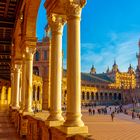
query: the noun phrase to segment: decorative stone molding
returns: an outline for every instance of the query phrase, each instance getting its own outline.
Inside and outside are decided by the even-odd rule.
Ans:
[[[86,0],[79,0],[77,1],[73,1],[65,2],[64,5],[64,9],[66,12],[67,17],[68,19],[74,17],[79,17],[80,18],[81,17],[81,13],[82,9],[85,5],[86,4]]]
[[[21,64],[15,64],[15,72],[17,70],[18,72],[21,68]]]
[[[55,32],[62,34],[63,28],[64,23],[65,25],[66,19],[63,15],[53,14],[52,14],[48,17],[48,21],[49,25],[51,28],[52,33],[57,33]]]
[[[36,51],[36,48],[30,47],[26,47],[25,50],[25,59],[28,60],[33,60],[33,56]]]

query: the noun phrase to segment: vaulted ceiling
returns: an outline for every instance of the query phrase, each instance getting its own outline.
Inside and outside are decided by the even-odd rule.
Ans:
[[[23,0],[0,0],[0,77],[1,79],[10,80],[10,76],[11,60],[11,52],[12,40],[14,29],[16,22],[16,18],[19,13],[22,1]]]

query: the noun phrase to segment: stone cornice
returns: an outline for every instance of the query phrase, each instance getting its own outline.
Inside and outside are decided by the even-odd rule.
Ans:
[[[58,0],[46,0],[45,4],[44,2],[44,7],[45,7],[47,11],[47,15],[49,16],[53,10],[53,8],[54,10],[56,5],[57,5]]]

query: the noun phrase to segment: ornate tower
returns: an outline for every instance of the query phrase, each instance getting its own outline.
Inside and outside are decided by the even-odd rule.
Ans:
[[[115,72],[119,72],[118,65],[116,64],[116,60],[114,60],[114,63],[112,67],[112,72],[117,73]]]
[[[106,73],[109,73],[110,72],[109,65],[106,71]]]
[[[136,70],[136,87],[140,88],[140,39],[139,41],[139,45],[138,43],[139,49],[139,53],[136,54],[136,56],[138,60],[138,64]]]
[[[95,70],[94,65],[92,65],[90,72],[90,74],[96,74],[96,68]]]
[[[128,68],[128,73],[133,74],[134,74],[134,71],[132,65],[131,67],[131,63],[130,66]]]

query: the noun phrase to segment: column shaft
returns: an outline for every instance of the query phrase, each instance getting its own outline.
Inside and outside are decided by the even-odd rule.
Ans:
[[[42,103],[43,101],[42,107],[44,110],[48,110],[50,107],[50,82],[51,78],[50,80],[51,74],[51,42],[49,39],[48,57],[48,64],[47,65],[48,69],[47,78],[46,76],[44,80],[43,78],[43,94],[44,92],[43,96],[43,100]]]
[[[59,121],[63,120],[63,118],[61,114],[61,91],[62,73],[62,36],[63,26],[62,17],[58,15],[52,15],[49,20],[49,25],[50,23],[52,33],[51,48],[51,87],[50,104],[50,116],[48,118],[49,121]]]
[[[15,78],[14,76],[15,82],[15,86],[14,90],[15,88],[14,93],[15,93],[14,96],[15,100],[14,101],[14,107],[19,107],[19,94],[20,90],[19,92],[20,86],[19,88],[20,84],[20,66],[21,65],[17,64],[15,66]]]
[[[30,112],[32,112],[32,83],[33,69],[33,54],[35,49],[33,48],[27,48],[27,51],[25,56],[26,66],[26,78],[25,83],[26,81],[25,85],[26,83],[26,87],[25,100],[25,111]]]
[[[26,67],[25,58],[23,58],[22,67],[22,85],[21,98],[21,109],[23,110],[25,107],[25,98],[26,84]],[[23,57],[25,57],[24,55]]]
[[[84,124],[81,119],[81,75],[80,52],[80,15],[78,16],[70,16],[68,17],[67,26],[68,45],[67,52],[67,107],[66,122],[63,124],[66,126],[84,126]]]
[[[10,103],[13,107],[14,103],[14,70],[12,68],[11,73],[11,103]]]

